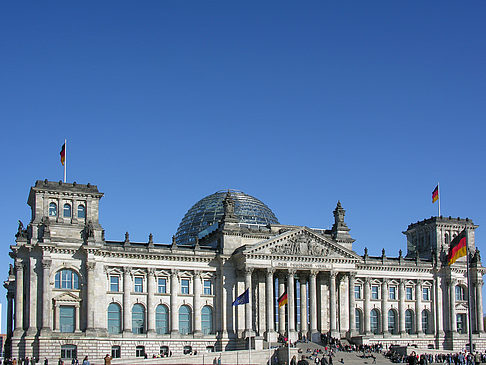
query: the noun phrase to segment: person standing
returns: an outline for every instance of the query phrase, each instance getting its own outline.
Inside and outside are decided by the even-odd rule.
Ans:
[[[90,365],[90,363],[88,359],[88,356],[85,356],[84,361],[83,359],[82,365]]]
[[[104,358],[104,365],[111,365],[111,362],[112,358],[109,354],[105,354],[107,355]]]

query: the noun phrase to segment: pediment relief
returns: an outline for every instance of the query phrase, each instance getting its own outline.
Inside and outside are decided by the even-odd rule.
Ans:
[[[160,277],[170,277],[171,275],[172,274],[168,271],[164,270],[156,270],[155,272],[155,276]]]
[[[345,248],[327,238],[317,234],[305,227],[298,230],[286,232],[276,237],[272,238],[246,250],[245,253],[254,254],[280,255],[337,258],[359,259],[362,258],[352,251]]]

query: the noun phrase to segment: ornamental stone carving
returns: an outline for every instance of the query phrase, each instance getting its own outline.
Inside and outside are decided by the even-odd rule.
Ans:
[[[285,243],[269,249],[273,253],[289,255],[312,256],[328,256],[330,253],[330,249],[318,243],[314,240],[309,237],[303,236],[299,236],[297,237],[291,238]]]

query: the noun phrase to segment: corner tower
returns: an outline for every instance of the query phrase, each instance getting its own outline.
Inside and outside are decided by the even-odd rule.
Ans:
[[[31,208],[31,220],[26,230],[20,222],[16,240],[26,240],[33,244],[40,242],[48,243],[53,242],[60,243],[64,242],[75,243],[92,243],[104,241],[103,230],[99,222],[99,202],[103,194],[99,192],[97,186],[89,184],[84,184],[56,182],[38,180],[30,191],[27,203]]]

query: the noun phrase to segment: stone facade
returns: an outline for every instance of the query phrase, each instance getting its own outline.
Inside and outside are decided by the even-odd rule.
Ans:
[[[32,209],[32,219],[25,229],[21,222],[10,255],[14,261],[4,285],[7,290],[7,356],[47,358],[70,357],[75,350],[78,356],[102,357],[112,351],[125,358],[168,351],[177,354],[187,351],[217,351],[245,348],[249,337],[258,349],[278,340],[279,333],[294,341],[304,336],[318,342],[322,332],[358,343],[416,344],[420,347],[453,350],[463,348],[467,341],[467,294],[466,261],[463,257],[450,267],[446,262],[446,254],[453,237],[467,227],[470,253],[471,313],[474,343],[478,349],[486,350],[486,340],[482,318],[482,290],[484,270],[474,240],[475,225],[469,219],[434,217],[410,225],[404,233],[407,238],[407,255],[387,258],[384,249],[381,256],[358,255],[353,250],[353,240],[344,221],[345,212],[339,202],[334,212],[334,224],[330,230],[278,224],[262,226],[239,223],[229,193],[224,203],[225,213],[217,228],[191,245],[155,244],[151,235],[146,243],[131,242],[128,232],[124,241],[107,241],[99,221],[99,201],[103,195],[96,186],[45,181],[36,181],[29,194],[28,203]],[[250,303],[233,307],[233,300],[250,287]],[[289,305],[278,309],[275,299],[287,290]]]

